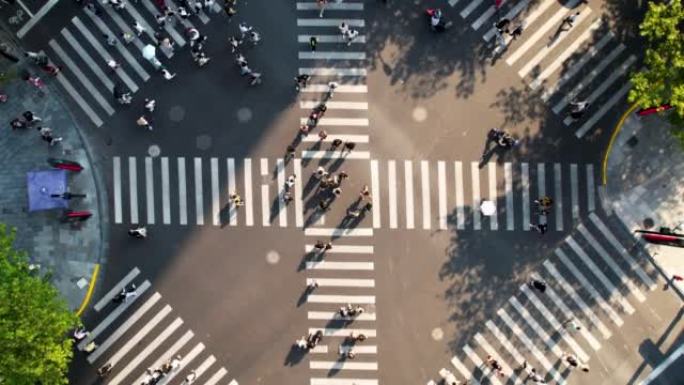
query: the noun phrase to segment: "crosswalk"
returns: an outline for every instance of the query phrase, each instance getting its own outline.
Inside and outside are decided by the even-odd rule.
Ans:
[[[508,162],[502,164],[453,161],[376,160],[368,158],[373,202],[373,228],[408,229],[507,230],[530,230],[530,223],[547,220],[550,229],[558,231],[570,228],[580,219],[596,209],[597,191],[595,181],[597,169],[593,164],[579,164]],[[283,159],[222,158],[114,157],[112,162],[114,223],[183,225],[304,227],[303,208],[308,192],[303,192],[300,186],[307,184],[312,175],[302,174],[302,164],[307,158],[297,158],[286,164]],[[279,203],[279,197],[287,175],[298,175],[294,206]],[[543,195],[554,197],[554,208],[547,218],[537,218],[534,200]],[[485,199],[494,202],[497,210],[494,216],[482,216],[479,207]],[[245,205],[238,209],[227,203],[232,192],[242,195]],[[315,158],[314,154],[303,151],[301,155]]]
[[[114,84],[119,83],[133,94],[139,90],[142,83],[147,82],[156,71],[151,63],[144,59],[141,53],[144,46],[148,44],[156,45],[157,41],[154,35],[157,24],[155,17],[160,13],[156,5],[150,0],[139,0],[126,3],[124,10],[115,10],[109,5],[98,6],[98,15],[86,7],[76,14],[65,27],[48,42],[46,52],[52,64],[62,66],[63,70],[56,77],[57,82],[94,125],[98,127],[103,125],[107,117],[113,115],[116,110],[116,102],[113,96]],[[177,47],[183,47],[188,43],[184,37],[185,29],[197,25],[206,24],[221,11],[220,5],[214,3],[212,7],[202,11],[195,17],[183,20],[168,20],[163,29]],[[157,48],[157,55],[169,59],[173,58],[173,53],[162,48]],[[146,30],[138,37],[133,28],[137,21]],[[135,37],[129,44],[125,44],[123,37],[124,32]],[[119,68],[112,70],[107,64],[111,59],[120,64]],[[173,1],[166,1],[171,10],[177,8]],[[111,40],[115,43],[111,46],[107,40]]]
[[[172,383],[173,377],[184,378],[193,369],[196,374],[196,384],[213,385],[219,384],[238,385],[237,381],[226,376],[229,372],[223,367],[217,367],[216,359],[202,342],[193,341],[195,333],[187,327],[181,317],[172,315],[173,311],[172,306],[163,303],[161,294],[157,292],[152,293],[152,286],[149,280],[142,280],[140,268],[134,267],[111,288],[94,306],[95,311],[104,315],[97,325],[89,329],[89,334],[77,344],[78,349],[88,351],[86,361],[96,367],[111,366],[106,383],[112,385],[125,384],[139,384],[143,382],[147,368],[159,368],[164,363],[177,356],[181,357],[178,368],[165,375],[161,383]],[[131,284],[137,284],[136,295],[128,298],[119,305],[111,302],[120,291]],[[91,351],[88,347],[92,342],[97,347]]]
[[[613,330],[622,326],[626,317],[635,313],[636,304],[645,302],[649,292],[657,288],[657,272],[650,266],[639,262],[633,250],[627,251],[627,245],[618,239],[629,239],[628,234],[611,229],[607,222],[595,213],[590,213],[564,240],[551,256],[542,263],[538,271],[531,274],[531,278],[546,281],[546,289],[542,292],[526,284],[521,285],[518,292],[510,297],[505,305],[496,310],[494,317],[486,321],[482,329],[473,336],[473,341],[465,344],[461,352],[452,358],[450,370],[458,377],[476,383],[488,381],[493,384],[513,383],[522,384],[528,375],[522,365],[536,368],[548,383],[565,384],[572,372],[563,361],[566,354],[574,354],[581,363],[588,363],[591,353],[601,349],[603,341],[610,338]],[[484,361],[487,356],[493,357],[503,367],[503,377],[497,378]],[[435,385],[436,381],[430,380],[427,385]]]
[[[599,13],[580,0],[571,0],[563,4],[553,0],[544,0],[537,2],[529,0],[503,2],[497,11],[494,2],[479,0],[449,0],[448,4],[455,9],[474,31],[481,33],[485,42],[491,45],[495,55],[500,56],[510,65],[532,90],[541,94],[542,100],[552,106],[553,112],[560,116],[568,115],[570,102],[576,98],[587,101],[592,105],[583,118],[575,122],[570,116],[564,117],[562,121],[565,126],[572,126],[578,139],[584,137],[611,108],[624,99],[629,89],[628,72],[634,68],[637,58],[626,52],[626,47],[617,40]],[[493,24],[499,19],[511,20],[511,30],[519,25],[523,25],[523,34],[515,40],[507,35],[499,37]],[[579,12],[572,26],[562,26],[563,18]]]

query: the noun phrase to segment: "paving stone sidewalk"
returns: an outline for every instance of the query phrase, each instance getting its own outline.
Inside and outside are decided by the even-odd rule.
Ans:
[[[2,169],[0,180],[0,222],[17,228],[16,246],[28,252],[32,263],[38,264],[43,271],[51,271],[53,284],[59,289],[72,309],[77,310],[85,297],[95,266],[104,255],[106,243],[103,237],[103,225],[106,221],[106,212],[101,211],[100,202],[105,202],[105,189],[98,189],[97,179],[88,157],[87,144],[79,133],[75,120],[63,103],[51,79],[39,69],[24,60],[16,63],[0,56],[0,72],[5,74],[4,79],[0,80],[0,92],[10,95],[7,103],[0,103],[0,123],[3,133],[0,137],[0,162]],[[85,199],[71,199],[70,208],[76,210],[90,210],[94,215],[79,227],[60,222],[62,211],[28,212],[27,175],[28,171],[51,169],[46,161],[48,157],[67,159],[78,162],[86,168],[81,173],[68,173],[68,188],[70,192],[87,194]],[[25,110],[30,110],[43,119],[41,125],[52,128],[55,137],[63,137],[63,141],[51,147],[41,137],[38,131],[34,128],[12,130],[9,123],[12,118],[19,117]],[[25,69],[44,79],[47,85],[42,91],[22,80],[21,75]],[[9,45],[14,55],[20,57],[23,51],[0,28],[0,41]]]
[[[641,117],[632,112],[625,120],[620,132],[615,139],[607,164],[607,182],[604,201],[630,230],[641,229],[657,230],[661,227],[677,228],[679,233],[684,233],[684,150],[671,133],[667,117],[655,114]],[[674,275],[684,276],[684,248],[645,244],[647,250],[669,279]],[[674,282],[680,294],[684,292],[684,282]]]

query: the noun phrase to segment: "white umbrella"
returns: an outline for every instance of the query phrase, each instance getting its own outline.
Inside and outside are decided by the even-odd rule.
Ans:
[[[487,200],[486,200],[481,203],[480,209],[482,214],[486,216],[491,216],[492,214],[493,216],[496,211],[496,206],[494,202]]]
[[[142,50],[142,55],[145,59],[149,60],[153,60],[156,56],[156,49],[153,45],[147,44],[149,45],[144,46]]]

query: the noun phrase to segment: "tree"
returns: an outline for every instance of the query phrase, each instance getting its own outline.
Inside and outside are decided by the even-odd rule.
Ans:
[[[72,357],[72,343],[67,332],[77,324],[78,319],[46,277],[42,277],[30,271],[27,256],[25,252],[14,249],[15,229],[8,229],[6,225],[0,223],[0,383],[16,385],[34,385],[38,383],[45,385],[59,385],[68,383],[66,375],[69,363]]]
[[[643,70],[633,73],[631,77],[632,88],[629,93],[628,98],[630,102],[637,102],[642,108],[658,106],[669,103],[679,117],[684,117],[684,37],[684,10],[680,1],[664,2],[663,3],[649,2],[649,7],[643,21],[640,26],[640,34],[646,41],[646,49]]]

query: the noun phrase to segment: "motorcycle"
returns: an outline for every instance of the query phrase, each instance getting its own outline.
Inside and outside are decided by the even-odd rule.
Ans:
[[[447,21],[444,17],[441,9],[437,8],[426,8],[426,15],[429,19],[432,31],[437,32],[443,32],[450,28],[454,23],[451,21]]]

